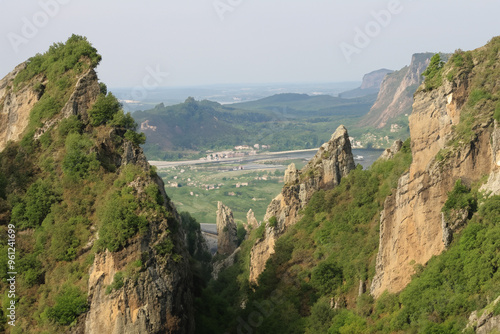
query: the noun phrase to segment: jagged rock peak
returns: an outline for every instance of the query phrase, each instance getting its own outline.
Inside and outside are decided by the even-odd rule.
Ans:
[[[237,227],[233,215],[232,210],[219,201],[218,204],[217,216],[216,220],[218,235],[218,248],[217,252],[220,254],[229,255],[233,253],[237,247]]]
[[[251,227],[253,229],[257,228],[259,225],[259,224],[252,209],[250,209],[247,214],[247,226]]]
[[[396,140],[390,148],[385,149],[381,156],[378,158],[381,160],[387,160],[391,159],[401,150],[403,143],[400,139]]]
[[[302,170],[298,171],[294,164],[290,165],[285,173],[285,184],[280,194],[274,198],[268,207],[263,222],[267,227],[263,238],[259,239],[251,250],[250,271],[250,281],[254,283],[265,268],[265,263],[274,252],[274,246],[276,241],[288,228],[300,219],[300,210],[306,206],[314,193],[321,189],[331,189],[340,183],[342,177],[347,176],[349,172],[355,168],[350,142],[347,130],[342,124],[336,130],[329,141],[321,146],[316,154]]]
[[[355,165],[348,133],[344,125],[340,125],[333,134],[330,140],[326,143],[322,145],[316,154],[302,170],[301,173],[311,176],[317,177],[318,184],[319,188],[328,188],[336,185],[340,183],[341,178],[347,176],[349,172],[355,168]]]
[[[293,184],[299,181],[299,174],[297,169],[294,163],[291,163],[288,167],[284,174],[284,184]]]

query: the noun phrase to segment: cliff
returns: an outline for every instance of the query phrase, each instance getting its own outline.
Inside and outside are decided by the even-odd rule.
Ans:
[[[426,69],[433,54],[431,53],[419,53],[412,56],[410,65],[387,75],[383,80],[381,84],[377,99],[367,115],[364,117],[360,123],[363,126],[372,126],[378,128],[383,128],[388,124],[389,120],[397,118],[398,116],[411,113],[413,101],[413,95],[422,81],[421,73]]]
[[[26,68],[26,64],[22,63],[16,67],[13,71],[5,76],[0,82],[0,151],[5,148],[9,140],[16,141],[20,140],[22,134],[28,125],[30,112],[34,105],[39,100],[39,96],[33,89],[33,85],[28,85],[17,91],[12,89],[14,79],[19,72]]]
[[[264,218],[265,230],[264,235],[256,241],[251,250],[250,269],[250,281],[255,282],[264,269],[266,262],[273,253],[276,240],[292,225],[300,219],[300,210],[306,206],[314,193],[321,189],[330,189],[338,185],[342,177],[346,176],[355,166],[348,134],[346,128],[341,125],[336,130],[329,141],[321,146],[316,154],[302,170],[298,171],[293,163],[286,169],[284,180],[285,184],[280,194],[274,198],[268,207]]]
[[[431,71],[433,77],[425,79],[435,84],[422,85],[415,94],[415,99],[409,121],[413,162],[408,170],[399,180],[397,190],[386,199],[380,219],[380,238],[375,275],[371,287],[371,294],[378,298],[386,289],[390,292],[399,292],[409,283],[414,272],[414,264],[425,264],[433,256],[442,253],[449,239],[448,233],[454,234],[443,220],[441,211],[455,183],[459,179],[468,186],[475,184],[485,177],[491,179],[490,190],[495,191],[494,186],[499,167],[497,163],[500,147],[498,141],[498,123],[492,119],[497,104],[491,96],[497,96],[500,86],[494,74],[499,63],[498,38],[485,47],[468,53],[457,52],[443,68],[436,68]]]
[[[237,227],[231,209],[225,206],[222,202],[218,202],[218,206],[216,222],[217,226],[218,237],[218,241],[217,252],[224,255],[229,255],[233,253],[237,247],[238,240],[237,237]]]
[[[361,86],[359,88],[344,92],[338,95],[343,98],[356,98],[379,93],[380,89],[381,89],[381,85],[387,75],[393,73],[393,70],[383,69],[378,69],[380,70],[373,71],[364,75]]]
[[[0,80],[0,221],[2,226],[14,224],[19,242],[16,248],[19,258],[17,283],[26,288],[18,294],[20,298],[32,297],[37,303],[18,303],[18,311],[25,315],[17,320],[15,328],[24,333],[44,331],[54,333],[194,333],[193,280],[182,220],[165,192],[163,182],[150,166],[139,145],[145,139],[135,131],[136,125],[130,115],[124,113],[115,97],[106,91],[105,84],[99,83],[95,69],[102,58],[85,38],[73,35],[66,43],[54,44],[46,53],[35,56]]]

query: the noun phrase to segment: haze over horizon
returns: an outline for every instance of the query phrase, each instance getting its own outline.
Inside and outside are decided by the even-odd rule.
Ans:
[[[0,65],[0,77],[4,76],[16,66],[38,52],[44,52],[55,42],[65,42],[73,33],[86,36],[104,58],[97,70],[100,78],[111,87],[129,87],[149,85],[172,87],[238,83],[283,83],[360,81],[364,74],[380,68],[398,69],[408,64],[412,53],[423,52],[451,52],[459,48],[467,50],[479,47],[498,34],[497,19],[500,3],[492,0],[474,2],[462,0],[458,1],[404,0],[375,1],[361,0],[347,3],[338,1],[316,2],[301,0],[254,1],[236,0],[218,0],[171,2],[151,1],[147,3],[132,1],[108,1],[34,0],[19,2],[12,0],[0,0],[3,9],[0,14],[2,61]]]

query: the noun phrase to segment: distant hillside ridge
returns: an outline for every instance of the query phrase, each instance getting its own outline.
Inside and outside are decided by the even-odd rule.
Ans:
[[[201,157],[208,150],[229,150],[241,145],[253,147],[257,144],[264,145],[274,151],[281,151],[299,149],[309,149],[317,147],[329,139],[331,128],[348,119],[353,123],[368,112],[376,99],[376,94],[354,99],[346,99],[325,95],[314,95],[285,93],[275,95],[256,101],[226,105],[206,100],[198,101],[190,97],[183,103],[172,106],[157,105],[154,109],[134,112],[133,117],[140,126],[140,130],[146,134],[148,139],[143,148],[150,160],[166,160]]]
[[[413,55],[409,66],[406,66],[399,70],[389,74],[385,77],[381,84],[377,99],[371,108],[369,113],[364,117],[360,123],[361,126],[372,126],[378,129],[385,127],[391,119],[397,118],[398,116],[411,113],[413,101],[413,95],[416,91],[418,87],[423,81],[422,74],[429,64],[430,60],[434,53],[418,53]]]

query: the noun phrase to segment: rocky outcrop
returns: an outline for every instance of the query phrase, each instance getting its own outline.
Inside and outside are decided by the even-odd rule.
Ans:
[[[355,168],[350,142],[346,128],[341,125],[337,129],[328,142],[322,145],[316,154],[301,171],[297,170],[294,164],[290,165],[285,173],[284,186],[281,193],[273,199],[266,211],[263,224],[266,224],[264,236],[256,242],[251,251],[250,272],[250,281],[255,282],[265,268],[265,263],[274,252],[274,246],[277,238],[300,219],[299,211],[307,204],[315,192],[321,189],[330,189],[339,184],[342,178]]]
[[[221,202],[218,202],[218,207],[216,220],[218,236],[218,240],[217,253],[225,255],[230,255],[236,250],[238,241],[237,236],[237,227],[231,209],[226,206]]]
[[[89,146],[83,153],[88,154],[87,150],[98,160],[99,176],[105,178],[105,183],[95,178],[90,182],[82,176],[74,182],[73,195],[61,200],[61,208],[68,208],[67,202],[83,200],[76,189],[83,189],[111,195],[116,189],[127,189],[128,200],[136,202],[138,207],[126,207],[141,220],[141,230],[115,247],[116,252],[104,251],[94,246],[106,221],[97,213],[104,205],[85,202],[84,206],[87,212],[70,212],[87,222],[77,236],[85,242],[76,250],[78,257],[67,265],[77,265],[75,277],[70,280],[71,284],[88,287],[88,311],[80,315],[73,325],[66,328],[69,333],[109,334],[116,333],[194,333],[193,277],[181,218],[165,192],[163,181],[151,169],[141,148],[125,138],[126,128],[108,125],[93,127],[89,122],[87,111],[95,102],[100,93],[98,78],[90,60],[83,55],[79,67],[84,72],[68,70],[63,76],[43,71],[15,87],[13,82],[27,64],[22,64],[0,81],[0,150],[4,149],[7,142],[20,140],[27,132],[27,128],[37,102],[44,97],[46,86],[58,83],[61,78],[67,79],[75,72],[83,74],[69,79],[76,84],[59,93],[68,98],[65,104],[61,97],[61,110],[51,110],[51,117],[47,114],[33,136],[35,140],[45,133],[53,135],[61,120],[76,114],[81,122],[80,132],[89,137]],[[48,174],[40,172],[32,173],[32,169],[43,169],[38,165],[40,157],[50,157],[48,164],[52,170],[60,170],[67,153],[63,141],[44,149],[42,145],[32,145],[33,150],[23,158],[26,165],[30,166],[28,173],[33,180],[46,178]],[[51,50],[63,50],[56,56],[69,54],[75,56],[72,52],[93,50],[84,38],[73,36],[67,44],[54,46]],[[54,293],[62,277],[54,278],[58,261],[52,254],[43,253],[46,259],[43,270],[47,282],[52,281],[50,290]],[[87,267],[79,265],[93,258],[93,262],[87,275],[80,271]],[[64,178],[65,172],[56,171],[52,178]],[[112,218],[118,221],[124,218],[121,210]],[[23,320],[26,324],[32,323],[34,318],[28,316]],[[66,188],[58,183],[47,183],[59,187],[61,192]],[[69,62],[64,61],[54,66],[65,66]],[[122,168],[133,163],[137,168]],[[72,224],[62,219],[58,224]],[[40,297],[40,293],[33,292],[33,298]],[[77,48],[73,48],[75,42],[80,43]],[[27,331],[23,324],[21,331]],[[113,180],[123,182],[118,185]],[[30,252],[31,248],[22,251]]]
[[[498,303],[500,303],[500,296],[494,302],[489,305],[479,313],[477,311],[473,311],[470,316],[466,329],[472,328],[476,334],[486,334],[495,333],[500,331],[500,315],[495,316],[493,310]]]
[[[364,75],[361,86],[359,88],[345,92],[339,94],[339,97],[346,98],[356,98],[378,93],[380,90],[381,84],[386,76],[394,71],[386,69],[381,69],[369,73]]]
[[[403,143],[401,140],[396,140],[390,148],[384,150],[384,151],[380,157],[379,156],[379,160],[387,160],[391,159],[401,150]]]
[[[100,93],[100,89],[97,75],[94,69],[89,69],[88,71],[81,75],[78,79],[72,94],[65,105],[57,116],[46,121],[41,128],[37,129],[34,135],[34,139],[38,139],[48,130],[63,119],[75,115],[79,115],[83,121],[87,121],[88,119],[87,110],[93,105]]]
[[[189,263],[189,258],[184,241],[185,237],[182,228],[175,234],[168,232],[180,223],[180,217],[165,193],[163,181],[159,177],[148,174],[129,183],[137,197],[146,196],[145,191],[149,185],[155,184],[162,197],[167,210],[171,214],[172,220],[160,215],[149,224],[149,229],[144,235],[140,235],[131,240],[125,248],[117,252],[96,253],[94,262],[89,271],[88,291],[90,308],[81,327],[81,333],[91,334],[96,333],[194,333],[194,318],[192,284],[192,276]],[[156,246],[168,239],[174,244],[172,251],[175,257],[161,254]],[[147,163],[141,149],[135,154],[128,154],[129,162],[140,166]],[[116,273],[127,273],[124,277],[123,287],[110,291],[109,286],[113,283]],[[131,265],[140,261],[140,268]],[[145,169],[149,172],[149,164]]]
[[[237,248],[233,253],[224,259],[221,260],[214,263],[213,263],[212,267],[212,271],[211,275],[214,280],[217,280],[219,275],[220,271],[226,268],[234,265],[237,256],[240,251],[240,248]]]
[[[397,190],[386,199],[380,220],[380,238],[375,275],[371,287],[371,294],[378,298],[386,289],[390,292],[399,292],[409,283],[414,272],[412,263],[425,264],[432,256],[440,254],[450,240],[449,234],[456,222],[443,222],[441,210],[456,180],[461,179],[464,183],[469,185],[477,181],[482,177],[498,170],[492,152],[497,150],[492,143],[492,119],[474,127],[475,135],[470,142],[461,141],[461,145],[448,147],[447,143],[454,137],[454,129],[460,121],[461,112],[469,96],[470,84],[474,71],[463,75],[453,82],[443,79],[443,84],[438,88],[431,91],[419,90],[415,95],[415,100],[409,122],[411,137],[412,163],[409,170],[399,179]],[[438,153],[442,150],[451,152],[446,158],[438,158]]]
[[[14,80],[18,73],[26,67],[26,62],[19,65],[10,73],[0,81],[0,152],[5,147],[8,141],[19,141],[24,133],[29,123],[31,110],[43,95],[44,78],[39,76],[35,77],[26,84],[21,86],[18,90],[13,89]],[[96,100],[100,92],[98,80],[95,70],[91,69],[79,77],[71,95],[68,101],[59,113],[54,117],[46,121],[42,127],[38,128],[34,135],[34,139],[39,139],[45,132],[63,119],[73,115],[80,115],[84,121],[88,118],[86,112]]]
[[[494,163],[496,166],[490,174],[487,181],[479,190],[489,196],[500,195],[500,125],[495,119],[494,124],[494,130],[491,137],[491,151],[493,158]]]
[[[413,101],[413,95],[422,81],[422,74],[428,66],[433,53],[421,53],[413,55],[410,65],[386,76],[381,84],[379,93],[376,101],[368,113],[361,122],[361,126],[373,126],[377,128],[382,128],[387,125],[390,120],[406,113],[411,113]]]
[[[32,109],[39,99],[39,94],[33,90],[34,84],[25,85],[17,91],[13,87],[14,80],[19,72],[26,68],[26,63],[22,63],[0,81],[0,152],[4,149],[8,141],[19,141],[21,137],[28,125],[29,121],[29,117]]]
[[[246,226],[248,227],[248,230],[254,229],[258,228],[259,224],[259,223],[255,217],[255,215],[252,209],[250,209],[247,214],[246,219],[247,217],[247,222]]]
[[[386,69],[381,69],[369,73],[364,75],[362,83],[360,88],[363,90],[369,89],[373,88],[380,89],[380,86],[387,74],[394,72],[394,71]]]

